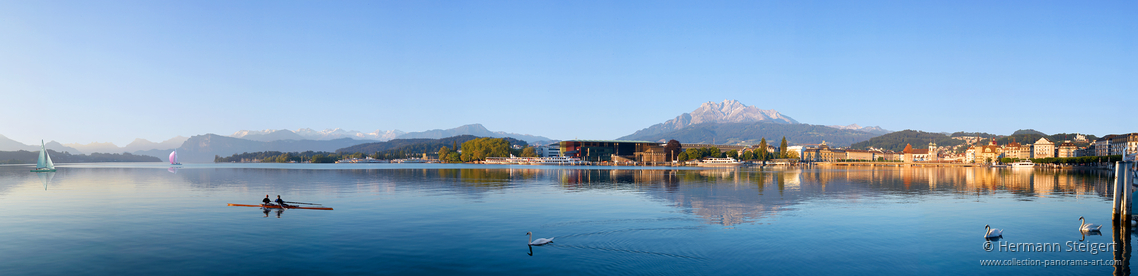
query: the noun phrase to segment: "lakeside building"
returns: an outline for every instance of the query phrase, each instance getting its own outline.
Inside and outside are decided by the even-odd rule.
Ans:
[[[824,141],[815,148],[804,149],[800,160],[816,162],[835,162],[846,157],[846,152],[842,150],[830,148]]]
[[[1013,141],[1007,144],[1002,147],[1003,157],[1008,158],[1016,158],[1022,160],[1030,159],[1032,155],[1032,145],[1022,145],[1013,140]]]
[[[1111,154],[1110,150],[1111,140],[1117,135],[1108,135],[1096,140],[1091,144],[1094,148],[1094,156],[1107,156]]]
[[[614,156],[619,157],[617,159],[634,160],[637,152],[646,152],[652,147],[661,147],[660,143],[645,141],[603,140],[569,140],[560,142],[559,150],[562,156],[577,158],[583,161],[594,162],[599,162],[614,161]]]
[[[1131,153],[1138,152],[1138,133],[1132,133],[1128,134],[1116,135],[1110,139],[1110,155],[1120,155],[1124,154],[1124,151]]]
[[[814,147],[800,145],[788,147],[788,152],[798,152],[799,160],[810,162],[827,162],[850,161],[873,161],[878,160],[899,161],[903,158],[903,154],[873,149],[869,150],[842,149],[832,148],[824,142]]]
[[[560,147],[560,143],[551,143],[551,144],[539,146],[534,149],[539,157],[556,157],[561,156]]]
[[[860,150],[849,149],[845,150],[846,154],[846,160],[871,161],[876,159],[878,152],[867,150]]]
[[[1064,142],[1058,145],[1056,149],[1056,157],[1064,158],[1069,157],[1076,157],[1075,153],[1078,148],[1076,145],[1068,141],[1069,142]]]
[[[1003,154],[1003,148],[998,146],[994,139],[989,141],[989,145],[979,146],[972,145],[965,151],[964,162],[967,163],[973,163],[988,164],[996,162],[1000,159]]]
[[[1041,138],[1033,144],[1033,153],[1032,158],[1046,158],[1055,157],[1055,148],[1053,143],[1045,138]]]
[[[644,164],[659,163],[669,163],[675,161],[684,148],[719,148],[721,153],[733,151],[740,153],[747,150],[751,150],[751,146],[733,145],[699,144],[683,144],[672,139],[666,143],[645,141],[611,140],[568,140],[557,143],[558,148],[557,152],[560,156],[577,158],[582,161],[595,162],[638,163]]]
[[[798,146],[788,146],[787,149],[787,153],[789,154],[792,152],[796,154],[795,156],[796,156],[803,160],[803,151],[805,150],[805,146],[801,145],[796,145]]]

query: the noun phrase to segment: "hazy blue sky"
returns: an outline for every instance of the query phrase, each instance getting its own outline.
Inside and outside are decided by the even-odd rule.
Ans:
[[[703,102],[733,99],[764,109],[775,109],[803,123],[878,125],[890,130],[915,129],[940,132],[977,131],[1004,134],[1026,127],[1046,132],[1120,133],[1138,131],[1133,115],[1138,105],[1138,1],[897,1],[893,2],[727,1],[359,1],[0,1],[0,134],[28,144],[43,139],[64,142],[113,142],[121,146],[138,137],[158,142],[178,135],[227,134],[244,129],[342,128],[369,132],[377,129],[417,131],[481,123],[490,129],[541,135],[557,139],[612,139],[693,110]]]

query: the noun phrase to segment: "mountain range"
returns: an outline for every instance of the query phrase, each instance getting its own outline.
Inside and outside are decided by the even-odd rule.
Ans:
[[[17,151],[21,150],[30,151],[39,151],[41,148],[33,145],[28,145],[15,141],[0,134],[0,151]],[[80,151],[74,148],[68,147],[55,141],[50,141],[45,143],[44,147],[50,150],[61,152],[80,153]]]
[[[319,131],[307,128],[292,130],[242,130],[227,136],[214,134],[196,135],[188,138],[179,136],[157,143],[140,138],[121,148],[112,143],[62,144],[53,141],[45,144],[48,149],[78,153],[112,153],[127,152],[137,155],[147,155],[165,159],[170,150],[177,149],[182,162],[212,162],[215,156],[227,156],[244,152],[273,151],[291,152],[316,151],[332,151],[362,144],[399,139],[437,139],[466,135],[481,137],[511,138],[533,143],[553,140],[542,136],[489,130],[481,124],[471,124],[449,129],[436,129],[409,133],[397,130],[378,130],[367,133],[336,128]],[[856,124],[845,126],[828,126],[803,124],[775,110],[766,110],[744,104],[736,100],[725,100],[719,103],[707,102],[702,104],[692,112],[682,114],[670,120],[640,130],[617,139],[632,140],[665,141],[673,138],[683,143],[756,144],[765,137],[770,143],[785,136],[791,144],[814,144],[824,141],[835,146],[843,146],[866,140],[890,132],[879,127],[862,127]],[[35,151],[40,148],[33,145],[25,145],[0,135],[0,151],[28,150]]]
[[[275,130],[270,129],[257,131],[247,130],[238,131],[228,137],[231,137],[264,142],[282,140],[328,140],[346,138],[361,140],[388,141],[395,139],[414,139],[418,138],[437,139],[462,135],[472,135],[480,137],[492,137],[499,138],[508,137],[530,142],[551,140],[545,137],[525,134],[511,133],[503,131],[490,131],[480,124],[469,124],[450,129],[438,129],[409,133],[398,130],[379,130],[369,133],[345,130],[339,128],[320,131],[304,128],[293,131],[285,129]]]
[[[769,122],[787,124],[797,124],[797,121],[774,110],[765,110],[752,106],[747,106],[736,100],[726,100],[721,103],[707,102],[692,112],[682,114],[671,120],[637,131],[632,134],[618,138],[618,140],[641,139],[635,137],[645,137],[672,132],[694,125],[709,123],[730,123]]]
[[[765,110],[752,106],[747,106],[736,100],[726,100],[720,103],[706,102],[692,112],[682,114],[673,119],[635,132],[616,139],[626,140],[664,141],[674,139],[682,143],[735,144],[758,144],[764,137],[769,141],[786,137],[791,144],[816,144],[824,141],[833,146],[846,146],[890,132],[879,127],[863,127],[853,124],[846,126],[828,126],[803,124],[775,110]]]
[[[133,153],[154,150],[170,150],[180,146],[189,138],[181,136],[177,136],[158,143],[144,139],[138,138],[125,146],[119,147],[114,144],[109,142],[103,143],[96,142],[85,144],[73,143],[63,145],[76,149],[81,153],[88,154],[97,152],[100,153],[121,153],[126,152]]]
[[[294,131],[284,129],[276,130],[269,129],[257,131],[253,130],[240,130],[229,136],[231,137],[259,141],[292,140],[329,140],[345,138],[349,138],[359,140],[372,140],[385,141],[393,139],[406,133],[399,130],[378,130],[368,133],[352,130],[346,130],[339,128],[318,131],[308,128],[301,128]]]
[[[213,134],[194,135],[177,148],[179,161],[190,163],[202,163],[213,162],[216,156],[224,157],[243,152],[273,151],[292,152],[317,151],[330,151],[367,142],[348,138],[344,138],[329,140],[292,140],[258,141],[236,138]],[[166,161],[166,156],[159,154],[158,157]]]

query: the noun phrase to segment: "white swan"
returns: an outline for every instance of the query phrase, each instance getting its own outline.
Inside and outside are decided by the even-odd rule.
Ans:
[[[1103,225],[1091,224],[1085,223],[1085,221],[1084,217],[1080,216],[1080,218],[1079,218],[1081,222],[1080,231],[1099,231],[1102,226]]]
[[[528,235],[530,240],[528,244],[530,245],[539,246],[553,242],[553,238],[540,238],[536,240],[533,240],[532,236],[532,232],[527,232],[526,234]]]
[[[989,225],[985,225],[986,232],[985,237],[985,238],[989,238],[1002,237],[1002,230],[1000,229],[991,228]]]

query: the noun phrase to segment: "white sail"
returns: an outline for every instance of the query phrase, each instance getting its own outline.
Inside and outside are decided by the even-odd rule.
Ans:
[[[44,155],[46,158],[46,168],[50,170],[54,170],[55,168],[53,163],[51,159],[49,154],[44,149]]]
[[[47,166],[45,161],[46,151],[45,147],[41,139],[41,150],[39,154],[36,168],[39,169],[44,168]]]
[[[169,158],[170,164],[176,164],[178,163],[177,158],[177,154],[176,150],[175,150],[170,153]]]

